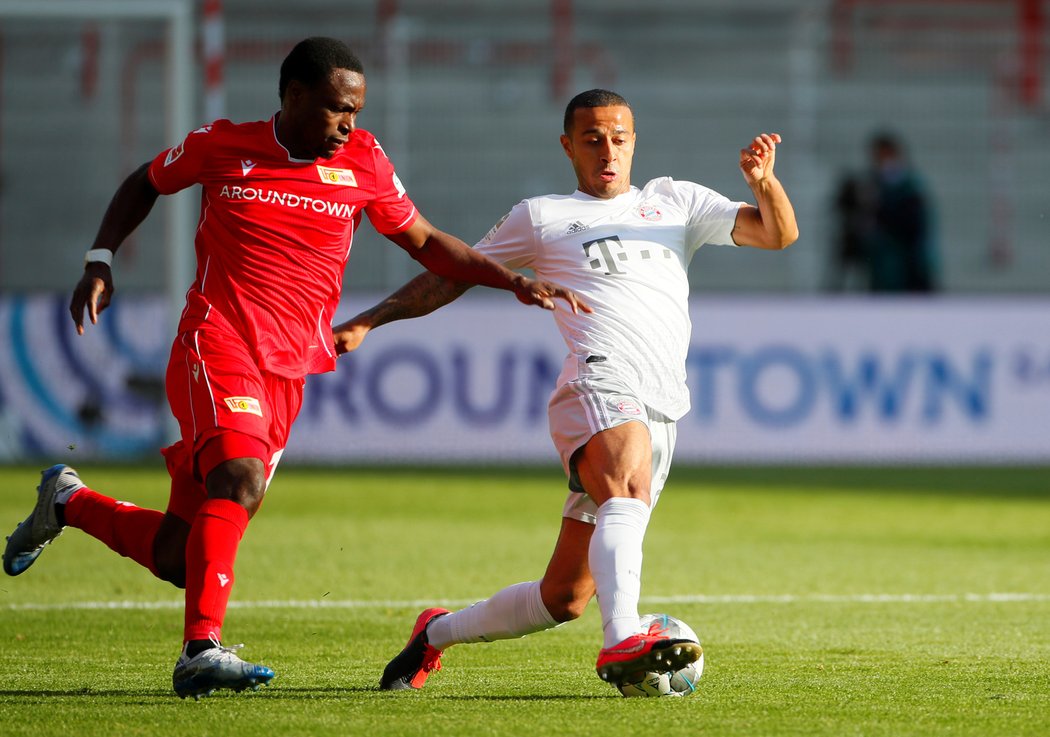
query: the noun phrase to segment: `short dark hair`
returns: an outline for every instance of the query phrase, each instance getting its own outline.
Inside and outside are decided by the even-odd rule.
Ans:
[[[577,109],[602,107],[623,106],[631,110],[633,118],[633,110],[625,98],[619,94],[608,90],[596,88],[579,93],[571,99],[566,108],[563,125],[564,132],[568,134],[574,119],[574,114]]]
[[[344,42],[329,37],[310,37],[301,41],[291,50],[280,66],[279,97],[283,100],[288,84],[293,80],[298,81],[307,86],[312,87],[326,80],[333,69],[345,69],[363,74],[364,69],[361,61]]]

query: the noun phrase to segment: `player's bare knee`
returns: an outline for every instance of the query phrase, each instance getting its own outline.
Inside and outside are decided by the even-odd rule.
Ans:
[[[647,506],[651,506],[650,484],[646,481],[633,482],[629,480],[625,480],[624,482],[610,486],[607,496],[600,499],[596,498],[595,500],[599,505],[608,499],[613,498],[631,498],[638,499],[644,502]]]
[[[265,485],[260,479],[259,483],[247,483],[237,486],[233,492],[232,500],[236,502],[248,512],[249,518],[253,516],[261,505],[263,499],[265,494]]]
[[[262,502],[266,488],[266,481],[263,462],[256,458],[241,458],[223,462],[208,474],[206,485],[209,497],[215,499],[228,499],[244,507],[250,517],[255,514]]]
[[[644,502],[647,506],[651,506],[651,502],[650,487],[648,483],[642,484],[628,484],[627,489],[627,496]]]

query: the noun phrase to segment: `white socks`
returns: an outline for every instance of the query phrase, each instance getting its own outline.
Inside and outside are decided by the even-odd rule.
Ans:
[[[559,625],[550,615],[542,601],[539,580],[515,584],[500,591],[491,597],[469,607],[435,619],[427,626],[427,638],[430,645],[441,651],[453,644],[481,642],[522,637],[528,634],[552,628]]]
[[[640,631],[638,606],[640,595],[640,575],[643,555],[642,546],[645,532],[650,516],[650,508],[644,501],[634,498],[614,497],[603,503],[597,510],[595,529],[589,545],[589,565],[596,584],[598,602],[602,617],[604,648],[611,647]]]
[[[597,519],[589,550],[589,564],[596,586],[603,627],[604,647],[610,647],[641,631],[638,610],[643,539],[650,516],[650,507],[640,499],[618,497],[607,500],[597,511]],[[452,645],[516,638],[557,626],[542,601],[539,580],[512,585],[469,607],[435,619],[427,627],[428,642],[439,651]]]

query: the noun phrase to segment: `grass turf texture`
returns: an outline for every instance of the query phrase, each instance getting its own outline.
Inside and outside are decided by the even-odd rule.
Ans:
[[[254,694],[220,694],[196,703],[175,698],[169,681],[181,638],[180,593],[76,530],[69,530],[23,577],[0,579],[0,735],[316,734],[427,735],[916,735],[1045,736],[1050,729],[1050,469],[721,469],[675,469],[647,535],[642,611],[669,611],[694,626],[705,646],[707,666],[698,695],[688,699],[624,699],[593,675],[600,625],[594,603],[580,621],[520,640],[455,647],[421,693],[384,693],[374,690],[382,667],[401,648],[419,609],[437,601],[463,604],[542,573],[556,533],[564,485],[557,472],[511,470],[283,469],[242,544],[226,641],[248,643],[241,655],[277,670],[274,686]],[[82,467],[82,477],[101,491],[148,506],[163,504],[166,476],[158,468]],[[6,535],[31,507],[38,469],[0,467],[0,528]],[[82,602],[133,602],[158,608],[74,608]],[[995,600],[997,591],[1027,594],[1022,600]]]

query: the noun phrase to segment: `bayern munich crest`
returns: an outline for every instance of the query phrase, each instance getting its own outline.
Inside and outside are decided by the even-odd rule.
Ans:
[[[640,415],[642,412],[640,407],[634,402],[630,400],[621,400],[616,404],[616,408],[620,413],[630,415]]]
[[[653,205],[645,204],[638,208],[637,213],[644,220],[652,222],[658,221],[662,219],[662,212]]]

